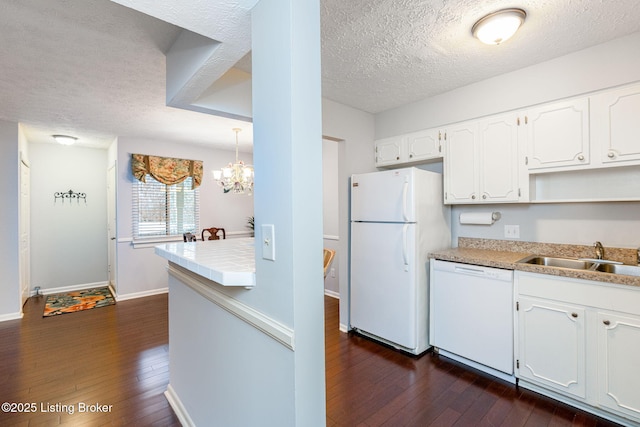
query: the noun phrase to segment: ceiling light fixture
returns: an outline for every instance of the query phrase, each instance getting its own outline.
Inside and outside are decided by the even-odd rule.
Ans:
[[[472,28],[472,34],[482,42],[486,44],[491,44],[498,45],[511,38],[523,23],[526,17],[526,11],[516,8],[510,8],[497,11],[482,18],[475,23]]]
[[[62,135],[52,135],[55,141],[63,145],[70,145],[74,144],[77,140],[78,138],[72,136]]]
[[[239,128],[234,128],[233,130],[236,134],[236,160],[234,164],[229,163],[226,167],[213,171],[214,178],[223,189],[225,193],[231,192],[237,194],[247,193],[247,195],[252,195],[253,188],[254,170],[251,165],[245,165],[243,161],[238,160],[238,133],[242,130]]]

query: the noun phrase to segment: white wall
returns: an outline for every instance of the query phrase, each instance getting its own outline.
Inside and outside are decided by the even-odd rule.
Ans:
[[[117,180],[117,258],[118,262],[117,275],[118,298],[128,298],[147,295],[166,290],[168,283],[165,260],[155,255],[153,247],[141,248],[133,248],[131,241],[133,229],[132,222],[132,190],[135,180],[131,172],[130,157],[134,153],[191,159],[203,161],[203,180],[200,189],[200,228],[219,227],[224,228],[229,239],[236,233],[249,236],[246,226],[247,217],[253,216],[253,197],[228,193],[224,194],[222,190],[213,180],[212,171],[235,161],[235,151],[220,150],[198,145],[180,144],[163,141],[155,141],[125,137],[120,137],[117,142],[118,175]],[[249,164],[253,162],[251,154],[240,153],[240,159]]]
[[[640,80],[640,32],[628,36],[513,72],[502,75],[430,98],[378,114],[375,118],[376,138],[380,138],[442,125],[599,90]],[[530,241],[587,244],[600,239],[605,246],[636,247],[640,245],[640,203],[585,203],[581,204],[509,205],[499,207],[483,206],[465,206],[452,208],[452,241],[456,243],[458,237],[504,238],[504,225],[520,225],[521,240]],[[460,212],[487,210],[495,208],[503,212],[503,218],[493,226],[459,226],[457,219]]]
[[[107,151],[102,149],[41,143],[30,145],[31,181],[31,286],[39,286],[44,290],[61,287],[103,284],[107,282],[107,228],[106,181]],[[86,200],[67,200],[54,198],[55,192],[65,192],[70,190],[86,194]]]
[[[348,285],[349,247],[349,196],[350,192],[349,181],[352,174],[376,171],[373,147],[374,141],[374,116],[370,114],[327,99],[323,99],[322,107],[323,127],[323,135],[341,140],[338,144],[339,167],[338,178],[339,223],[338,228],[340,238],[336,255],[340,266],[339,277],[340,309],[340,319],[341,329],[346,330],[348,323],[349,291]]]
[[[339,250],[339,181],[338,173],[339,161],[339,146],[340,142],[324,139],[322,142],[323,147],[322,152],[323,159],[322,163],[323,167],[323,221],[324,247],[328,249]],[[334,277],[329,270],[325,279],[325,290],[329,294],[335,296],[339,295],[339,257],[335,257],[329,269],[333,269]]]
[[[0,273],[2,277],[0,284],[0,321],[21,317],[19,275],[19,232],[18,228],[19,208],[19,127],[17,123],[0,120],[0,193],[4,200],[0,205],[0,232],[2,236],[0,243]]]

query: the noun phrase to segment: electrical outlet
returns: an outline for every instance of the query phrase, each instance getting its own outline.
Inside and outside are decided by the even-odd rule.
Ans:
[[[333,279],[334,278],[336,277],[335,268],[331,268],[330,271],[330,275]]]
[[[519,225],[505,225],[504,228],[504,237],[507,238],[514,239],[518,239],[520,238],[520,234]]]

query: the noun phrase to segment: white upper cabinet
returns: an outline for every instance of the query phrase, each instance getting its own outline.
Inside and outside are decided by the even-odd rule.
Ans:
[[[443,137],[442,132],[436,128],[423,131],[417,132],[406,135],[408,162],[414,162],[434,159],[442,157],[441,148],[441,141]]]
[[[520,197],[519,161],[518,157],[519,147],[517,117],[514,113],[494,116],[480,121],[478,127],[479,159],[480,163],[479,174],[480,195],[481,201],[504,202],[517,202]]]
[[[523,194],[520,188],[519,133],[516,113],[508,113],[462,123],[448,128],[446,132],[447,138],[445,145],[444,169],[445,177],[445,204],[519,202]]]
[[[589,99],[585,97],[577,99],[549,104],[526,110],[520,118],[521,124],[526,128],[527,136],[527,149],[526,160],[529,171],[545,170],[554,171],[560,168],[564,169],[585,167],[590,164],[589,109]]]
[[[397,137],[393,137],[377,140],[375,143],[375,162],[377,167],[383,167],[392,165],[401,164],[406,156],[405,150],[406,146],[406,139],[402,135]]]
[[[378,140],[375,141],[376,167],[388,167],[422,163],[442,158],[441,145],[443,134],[439,129],[430,129],[426,130]]]
[[[618,165],[623,166],[632,162],[637,164],[640,159],[640,85],[636,85],[608,91],[595,95],[591,99],[592,112],[591,117],[592,140],[599,144],[598,154],[600,162],[605,165],[612,166]]]
[[[466,122],[450,127],[447,131],[447,140],[445,146],[444,167],[444,184],[445,190],[444,195],[446,204],[465,203],[473,203],[478,200],[479,190],[477,151],[478,146],[477,141],[477,126],[475,122]]]

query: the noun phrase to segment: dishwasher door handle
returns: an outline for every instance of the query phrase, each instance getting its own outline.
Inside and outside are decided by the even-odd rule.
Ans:
[[[484,276],[485,274],[485,270],[476,268],[468,267],[462,267],[456,266],[454,270],[457,273],[472,275],[477,276]]]

